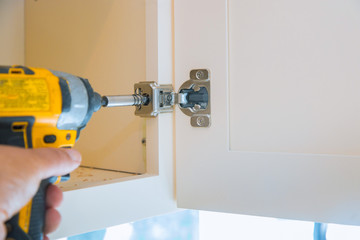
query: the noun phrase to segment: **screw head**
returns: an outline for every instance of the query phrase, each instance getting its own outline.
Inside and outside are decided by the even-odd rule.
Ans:
[[[201,87],[200,86],[196,84],[196,85],[193,86],[194,91],[196,92],[200,91]]]
[[[200,126],[200,127],[205,125],[206,124],[206,120],[204,116],[199,116],[196,121],[197,125]]]
[[[205,76],[205,74],[203,70],[198,70],[195,75],[197,79],[203,79]]]
[[[193,111],[197,112],[198,111],[202,108],[201,107],[199,104],[195,104],[193,108]]]

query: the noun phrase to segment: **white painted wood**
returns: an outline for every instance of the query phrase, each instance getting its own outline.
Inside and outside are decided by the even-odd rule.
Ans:
[[[175,2],[175,84],[177,88],[187,79],[190,70],[196,68],[209,68],[211,72],[211,98],[212,126],[206,129],[192,128],[189,123],[189,118],[176,111],[176,150],[177,199],[178,207],[313,221],[360,225],[360,176],[358,172],[360,168],[359,146],[360,134],[360,97],[358,93],[360,70],[360,6],[356,1],[324,0],[288,1],[183,0]]]
[[[360,89],[360,49],[358,45],[360,41],[360,8],[357,3],[350,1],[311,1],[291,2],[287,1],[261,2],[261,6],[245,0],[239,1],[230,0],[228,9],[229,33],[229,95],[230,133],[230,148],[234,151],[277,152],[353,155],[360,155],[360,127],[356,127],[360,121],[360,101],[358,89]]]
[[[7,65],[24,64],[24,47],[25,43],[24,36],[24,0],[2,0],[0,3],[0,27],[1,31],[0,44],[0,65]]]
[[[149,119],[146,124],[147,130],[147,173],[139,176],[121,179],[116,183],[66,192],[64,196],[65,200],[60,209],[63,219],[59,230],[51,236],[57,238],[90,231],[165,213],[176,210],[174,191],[174,173],[172,137],[173,121],[172,114],[164,114],[155,119]],[[152,0],[146,2],[146,29],[147,48],[146,62],[156,67],[147,69],[147,80],[156,80],[160,83],[165,84],[171,83],[172,77],[172,68],[168,66],[172,59],[171,10],[171,1],[160,1]]]

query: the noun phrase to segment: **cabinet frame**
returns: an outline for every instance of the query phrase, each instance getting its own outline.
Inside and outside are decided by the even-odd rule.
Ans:
[[[136,176],[121,178],[116,183],[106,184],[98,186],[64,192],[64,201],[59,210],[62,216],[62,221],[58,230],[49,236],[54,239],[83,233],[137,220],[170,212],[176,211],[174,169],[173,138],[173,113],[162,114],[156,118],[146,120],[146,134],[147,138],[146,145],[147,173]],[[160,84],[172,84],[173,78],[173,51],[172,28],[172,0],[146,0],[146,81],[156,81]]]

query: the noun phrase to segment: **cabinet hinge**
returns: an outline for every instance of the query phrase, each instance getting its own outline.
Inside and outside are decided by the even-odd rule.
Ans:
[[[107,107],[124,106],[136,105],[135,115],[142,117],[155,117],[161,113],[172,112],[175,105],[178,105],[181,111],[190,117],[190,122],[193,127],[209,127],[211,123],[210,96],[210,74],[208,69],[195,69],[190,71],[190,79],[184,82],[181,86],[178,92],[174,92],[172,85],[160,85],[155,82],[141,82],[134,85],[135,94],[127,96],[104,96]]]

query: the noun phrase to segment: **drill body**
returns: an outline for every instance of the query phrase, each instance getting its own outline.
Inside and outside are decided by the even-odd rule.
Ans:
[[[28,148],[51,147],[72,147],[79,136],[80,130],[84,128],[94,112],[98,110],[101,106],[101,98],[99,94],[95,93],[87,80],[66,73],[36,68],[28,68],[20,66],[11,67],[5,66],[0,66],[0,144],[18,146]]]
[[[85,79],[61,72],[38,68],[29,68],[21,66],[0,66],[0,144],[29,148],[53,147],[57,148],[61,147],[70,148],[74,146],[75,142],[78,138],[81,130],[85,127],[94,112],[98,110],[101,106],[101,97],[98,93],[94,92],[88,81]],[[45,209],[45,201],[46,189],[49,184],[61,180],[61,177],[53,177],[42,182],[38,191],[34,198],[15,216],[7,222],[8,229],[8,233],[7,237],[17,240],[23,239],[40,240],[43,238],[43,229]]]

